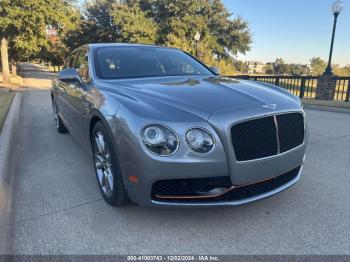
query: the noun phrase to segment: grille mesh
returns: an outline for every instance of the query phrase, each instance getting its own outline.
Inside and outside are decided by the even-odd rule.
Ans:
[[[243,122],[233,126],[231,130],[232,141],[237,161],[242,161],[272,156],[277,154],[277,145],[276,128],[273,116],[268,117],[256,119],[249,121]]]
[[[260,195],[274,190],[282,186],[296,178],[299,172],[301,167],[300,166],[275,178],[257,183],[245,186],[239,187],[226,193],[226,194],[216,197],[211,198],[191,199],[170,199],[172,198],[165,199],[157,198],[156,195],[174,195],[174,188],[169,181],[171,180],[162,180],[158,181],[153,185],[152,190],[152,199],[160,201],[172,202],[195,203],[201,203],[224,202],[241,200]],[[160,184],[163,184],[163,189],[162,194],[156,191]],[[173,185],[177,183],[177,180],[172,180]],[[191,183],[194,179],[186,179]],[[193,191],[192,195],[196,195]],[[191,195],[192,194],[183,194],[184,195]],[[180,180],[186,180],[185,178]]]
[[[292,113],[288,114],[276,115],[278,126],[279,131],[280,151],[281,153],[285,152],[294,148],[302,144],[304,140],[304,118],[302,114],[298,113]]]
[[[234,149],[235,155],[237,161],[244,161],[262,158],[276,155],[278,152],[278,148],[276,126],[274,116],[267,116],[269,117],[260,118],[251,120],[234,125],[231,129],[232,144]],[[304,116],[300,113],[289,113],[285,114],[275,115],[278,127],[279,142],[280,146],[280,153],[282,153],[292,149],[302,144],[304,140]]]
[[[157,181],[153,184],[152,191],[152,196],[157,195],[155,194],[162,195],[190,195],[196,192],[204,192],[209,191],[217,187],[230,187],[231,183],[230,179],[227,175],[222,177],[201,178],[183,179],[175,179],[161,180]]]

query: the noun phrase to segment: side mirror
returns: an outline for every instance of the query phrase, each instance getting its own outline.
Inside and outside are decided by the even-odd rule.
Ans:
[[[210,67],[210,70],[216,74],[219,75],[220,73],[219,72],[219,68],[217,67]]]
[[[65,69],[59,72],[58,75],[58,79],[63,82],[78,83],[80,83],[81,85],[82,82],[80,78],[80,77],[75,69],[69,68],[70,69]]]

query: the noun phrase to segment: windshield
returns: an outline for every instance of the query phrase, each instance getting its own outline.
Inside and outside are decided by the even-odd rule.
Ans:
[[[95,65],[97,76],[103,79],[111,79],[130,78],[145,77],[168,76],[197,75],[213,75],[213,73],[203,65],[182,51],[176,49],[138,46],[133,46],[131,47],[100,47],[95,50]]]

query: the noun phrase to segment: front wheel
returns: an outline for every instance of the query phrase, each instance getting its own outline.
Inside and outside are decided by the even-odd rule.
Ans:
[[[112,143],[112,141],[104,125],[99,121],[95,126],[93,130],[92,137],[92,144],[93,158],[95,170],[96,175],[100,190],[104,198],[110,205],[117,206],[121,206],[127,202],[127,197],[122,178],[117,158],[117,155]]]

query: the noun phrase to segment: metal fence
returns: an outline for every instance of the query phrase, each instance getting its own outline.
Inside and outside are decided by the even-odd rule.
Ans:
[[[314,76],[262,76],[240,75],[236,76],[236,78],[247,79],[251,80],[264,82],[273,84],[281,87],[302,98],[315,98],[318,79],[320,77]],[[349,102],[350,90],[350,77],[336,77],[336,87],[335,91],[334,100],[341,101],[345,101]]]

